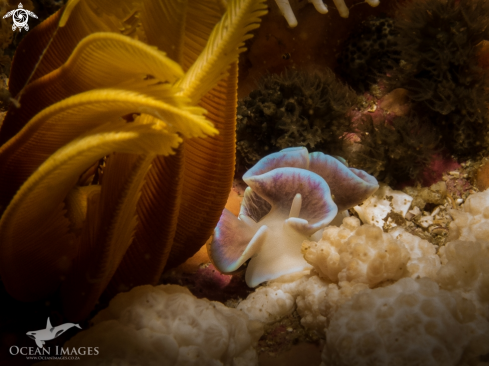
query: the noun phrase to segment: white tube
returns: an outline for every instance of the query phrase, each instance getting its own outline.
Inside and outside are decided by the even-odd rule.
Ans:
[[[292,10],[290,5],[289,0],[276,0],[276,2],[282,14],[285,18],[291,28],[296,27],[298,23],[296,18]]]
[[[309,2],[313,4],[315,8],[319,13],[324,14],[328,13],[328,9],[326,5],[323,2],[323,0],[309,0]]]
[[[380,0],[365,0],[365,2],[367,2],[370,6],[375,7],[379,5],[380,4]]]
[[[345,0],[333,0],[336,6],[341,17],[346,18],[348,18],[349,14],[349,10],[344,1]]]

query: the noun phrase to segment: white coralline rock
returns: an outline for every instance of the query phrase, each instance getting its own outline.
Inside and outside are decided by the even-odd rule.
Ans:
[[[311,276],[302,286],[302,291],[296,300],[298,313],[301,317],[301,324],[308,328],[314,328],[320,332],[324,331],[328,323],[328,316],[333,310],[331,305],[328,300],[328,295],[330,291],[329,285],[336,287],[336,284],[330,284],[317,276]]]
[[[237,306],[237,309],[242,311],[252,320],[256,320],[266,324],[274,323],[296,310],[301,317],[301,324],[305,327],[322,333],[327,326],[331,316],[339,306],[348,300],[356,293],[368,288],[368,285],[360,283],[351,283],[344,281],[337,284],[321,278],[313,272],[297,279],[291,278],[281,278],[258,288]]]
[[[450,242],[445,246],[439,249],[443,265],[437,275],[436,279],[442,288],[458,293],[463,297],[473,302],[476,306],[478,313],[489,319],[489,237],[487,241],[458,241]]]
[[[450,227],[451,241],[437,251],[434,245],[398,227],[386,233],[374,225],[361,223],[356,217],[347,217],[339,227],[333,226],[326,227],[319,241],[305,240],[301,249],[305,259],[314,268],[299,279],[273,281],[260,288],[240,305],[249,316],[266,323],[273,322],[296,310],[304,327],[326,335],[326,344],[322,354],[323,366],[384,365],[412,366],[421,364],[452,366],[483,365],[477,362],[479,356],[489,353],[489,191],[470,196],[461,210],[451,211],[454,221]],[[394,199],[393,191],[386,188],[379,198],[384,197],[392,211],[404,215],[412,199],[401,194]]]
[[[247,316],[238,310],[229,308],[220,303],[194,297],[187,288],[174,285],[162,285],[154,287],[148,285],[134,288],[128,292],[119,294],[112,300],[107,308],[99,312],[92,320],[93,326],[87,330],[80,332],[64,345],[64,348],[99,347],[99,355],[80,357],[76,365],[107,365],[130,366],[134,365],[155,366],[239,366],[258,365],[258,358],[254,346],[263,333],[263,326],[258,322],[249,320]],[[46,365],[64,365],[63,361],[50,361]]]
[[[277,286],[262,286],[258,288],[244,300],[238,304],[237,309],[242,311],[244,313],[251,319],[259,321],[263,323],[272,323],[292,313],[295,308],[295,298],[290,294],[284,291]]]
[[[360,221],[353,216],[344,219],[340,227],[330,226],[325,229],[321,241],[304,241],[302,248],[305,260],[314,267],[313,271],[297,279],[285,279],[284,277],[260,287],[236,307],[247,314],[250,319],[258,320],[264,323],[272,323],[290,314],[296,309],[301,317],[302,326],[320,331],[325,329],[331,316],[340,305],[357,293],[370,287],[374,287],[385,281],[394,281],[409,274],[407,267],[410,257],[405,245],[380,229],[371,225],[360,225]],[[422,244],[413,245],[413,253],[418,254],[417,247],[421,253],[424,248]]]
[[[420,238],[407,232],[402,228],[397,228],[392,231],[389,234],[399,241],[403,243],[409,252],[410,258],[407,264],[407,269],[411,278],[416,278],[427,277],[435,279],[437,273],[441,266],[440,257],[437,255],[435,246],[426,240]]]
[[[463,207],[463,210],[451,210],[450,213],[454,220],[450,223],[448,241],[460,240],[469,241],[485,240],[489,242],[489,189],[488,190],[471,195],[466,201]]]
[[[346,217],[340,227],[332,226],[326,227],[319,242],[305,240],[302,245],[302,252],[306,261],[314,267],[314,271],[305,271],[299,279],[282,277],[259,288],[236,307],[247,314],[250,319],[258,320],[264,323],[272,323],[290,314],[296,309],[301,317],[302,326],[320,331],[325,329],[331,316],[340,305],[362,290],[376,286],[385,281],[394,281],[409,274],[407,267],[410,259],[409,252],[403,242],[397,240],[391,235],[372,225],[360,225],[360,220],[354,217]],[[417,255],[427,251],[422,244],[416,242],[412,248],[413,254]],[[417,268],[414,262],[412,268]]]
[[[307,281],[307,277],[303,272],[293,277],[287,275],[275,281],[271,281],[267,285],[259,287],[244,300],[238,304],[237,309],[244,313],[252,320],[256,320],[266,324],[273,323],[290,314],[295,310],[296,306],[295,300],[299,293],[302,286]]]
[[[387,222],[392,227],[396,226],[395,222],[390,223],[385,220],[388,214],[392,212],[399,214],[404,218],[409,208],[413,199],[414,198],[402,192],[394,190],[386,185],[381,185],[379,189],[369,198],[360,205],[353,208],[355,210],[364,224],[370,224],[383,228]]]
[[[433,280],[426,278],[415,280],[411,278],[403,278],[394,284],[386,287],[365,290],[355,295],[340,307],[333,316],[326,332],[326,344],[322,354],[323,366],[379,365],[413,366],[417,365],[448,366],[476,364],[478,357],[489,352],[489,324],[487,320],[476,314],[474,305],[457,294],[441,289]]]
[[[299,294],[296,299],[297,311],[301,318],[301,324],[306,328],[313,329],[322,334],[328,325],[331,317],[340,306],[354,295],[363,290],[368,289],[368,285],[361,283],[352,283],[345,281],[338,283],[330,283],[316,275],[311,275],[301,287]]]
[[[304,241],[302,251],[307,262],[311,264],[321,277],[335,283],[345,281],[353,283],[363,283],[373,287],[387,280],[397,280],[407,274],[406,266],[410,258],[409,252],[403,243],[394,239],[390,234],[383,233],[381,229],[372,225],[360,225],[360,221],[354,217],[348,217],[343,220],[343,224],[339,227],[331,226],[325,228],[322,237],[318,242]]]

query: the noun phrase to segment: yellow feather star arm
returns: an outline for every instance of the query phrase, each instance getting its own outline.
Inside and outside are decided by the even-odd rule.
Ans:
[[[252,37],[250,31],[259,27],[260,17],[267,13],[265,1],[249,0],[231,1],[226,12],[220,21],[214,28],[208,40],[206,47],[182,79],[178,82],[178,86],[182,89],[182,94],[190,97],[193,101],[197,101],[214,86],[223,76],[230,63],[237,59],[238,55],[243,49],[244,41]]]
[[[205,139],[201,138],[185,140],[183,144],[185,159],[182,200],[174,242],[167,264],[170,268],[180,264],[188,258],[189,254],[197,252],[210,236],[220,217],[231,187],[234,174],[235,158],[235,131],[237,92],[237,65],[236,63],[229,69],[229,75],[218,83],[201,101],[201,105],[208,110],[206,117],[214,123],[215,127],[219,130],[219,134]],[[211,188],[213,195],[208,193]]]
[[[121,117],[129,113],[147,113],[164,121],[167,125],[167,129],[171,132],[177,132],[187,137],[211,135],[217,132],[202,115],[204,109],[188,108],[179,108],[140,94],[123,90],[105,89],[85,92],[66,99],[45,109],[37,115],[24,127],[22,131],[0,148],[0,187],[2,194],[0,204],[6,204],[19,187],[38,166],[59,148],[81,134],[99,125]],[[186,100],[177,98],[178,104],[183,104]],[[172,101],[171,93],[168,100]]]
[[[234,167],[237,58],[250,31],[258,26],[259,17],[266,13],[264,0],[236,0],[190,0],[180,3],[170,0],[139,0],[125,2],[120,11],[114,10],[115,0],[106,0],[98,9],[96,0],[82,0],[66,13],[66,25],[54,31],[53,39],[36,70],[35,80],[22,90],[21,109],[8,111],[7,128],[0,131],[0,139],[29,121],[25,129],[9,142],[13,147],[3,155],[0,149],[0,169],[10,169],[8,176],[16,176],[17,186],[7,196],[1,189],[3,182],[0,173],[0,193],[9,201],[16,189],[21,186],[0,220],[0,273],[10,294],[19,299],[38,299],[54,291],[60,284],[65,313],[74,320],[86,316],[106,287],[109,295],[131,286],[156,281],[165,267],[177,264],[191,255],[204,243],[217,223],[231,185]],[[110,155],[113,151],[122,152],[109,157],[102,189],[76,194],[78,176],[102,156]],[[135,96],[123,106],[112,109],[110,101],[88,100],[82,109],[80,101],[89,93],[96,97],[103,87]],[[141,9],[141,23],[145,33],[124,28],[136,26],[134,10]],[[150,43],[164,49],[159,50],[119,34],[123,33],[148,39]],[[157,26],[155,11],[162,11],[171,22]],[[120,122],[123,115],[142,113],[133,123]],[[68,40],[68,53],[60,50],[61,39]],[[126,135],[138,126],[145,126],[135,137]],[[15,167],[14,160],[20,161],[21,150],[30,156]],[[19,264],[24,256],[29,257],[32,268]],[[38,227],[36,235],[24,232],[28,226]],[[102,27],[104,23],[108,33],[90,34]],[[181,135],[185,140],[174,156],[167,156],[182,142]],[[166,103],[160,111],[150,103]],[[74,104],[57,110],[67,99]],[[40,278],[32,279],[36,272],[45,270]],[[161,142],[151,148],[152,138]],[[204,120],[202,106],[208,110]],[[42,190],[51,191],[41,197]],[[46,199],[49,207],[41,206]]]
[[[143,21],[142,22],[149,44],[156,46],[161,50],[165,51],[170,58],[178,62],[181,60],[183,50],[182,46],[185,35],[185,28],[188,5],[188,0],[171,1],[165,0],[143,0],[141,17]],[[165,37],[162,37],[160,30],[163,23],[165,26]]]
[[[7,136],[15,134],[35,115],[43,109],[72,95],[97,88],[115,87],[132,79],[142,79],[148,75],[150,75],[160,82],[174,82],[183,75],[183,71],[178,64],[153,47],[121,35],[110,33],[95,33],[85,38],[76,48],[64,65],[30,84],[24,91],[20,101],[22,109],[9,111],[3,123],[2,130],[9,129]],[[5,136],[0,136],[0,143],[5,142]]]
[[[219,131],[219,135],[208,139],[196,139],[186,140],[183,145],[185,159],[182,200],[174,242],[167,264],[169,268],[173,267],[181,263],[202,246],[211,234],[218,221],[231,186],[234,170],[237,73],[237,68],[235,64],[229,71],[229,76],[220,81],[218,85],[213,87],[201,100],[200,104],[210,112],[205,116],[211,120]],[[187,15],[186,37],[182,64],[184,69],[195,63],[204,52],[208,50],[212,32],[218,27],[211,26],[219,20],[226,9],[221,2],[208,0],[204,2],[194,1]],[[242,6],[245,2],[236,1],[230,5],[238,9],[246,9],[252,12],[256,10],[253,6],[247,8]],[[238,55],[239,38],[232,38],[236,43],[233,47]],[[225,70],[228,66],[223,63],[221,77],[225,77]],[[242,18],[252,18],[251,14],[243,15]],[[202,13],[207,21],[202,21]],[[237,15],[234,19],[241,18]]]
[[[104,290],[118,267],[132,240],[137,223],[136,207],[145,178],[155,155],[114,154],[107,159],[98,206],[97,224],[92,237],[83,236],[79,246],[86,255],[77,256],[73,269],[65,282],[63,282],[61,291],[65,313],[71,320],[80,320],[89,312]]]
[[[183,145],[184,154],[184,188],[178,221],[178,227],[168,263],[169,268],[177,265],[194,253],[203,245],[216,225],[230,189],[234,172],[236,95],[237,81],[237,68],[234,68],[229,78],[222,81],[203,98],[202,107],[209,108],[209,112],[206,116],[219,129],[219,135],[210,139],[194,139],[185,141]],[[191,1],[186,17],[186,32],[182,47],[183,53],[181,62],[184,69],[193,64],[205,48],[215,23],[221,18],[225,8],[222,3],[217,1]],[[236,37],[234,46],[237,51],[239,43]],[[171,175],[179,175],[175,169]],[[224,71],[227,65],[223,64]],[[220,76],[224,76],[223,71]]]
[[[20,54],[29,54],[30,57],[16,57],[15,63],[13,61],[9,77],[9,91],[13,98],[18,98],[18,94],[27,83],[35,79],[56,68],[53,65],[51,69],[44,71],[40,67],[42,56],[46,53],[47,49],[52,42],[58,28],[58,24],[62,11],[58,11],[29,32],[19,45],[16,52]],[[39,73],[35,74],[38,69]]]
[[[162,122],[153,119],[153,123],[141,123],[137,121],[130,123],[119,122],[109,123],[90,131],[61,148],[36,170],[19,190],[2,216],[0,224],[0,276],[10,294],[20,300],[29,301],[38,299],[56,287],[69,269],[74,253],[74,239],[67,234],[69,222],[62,214],[62,203],[82,172],[96,160],[115,151],[131,154],[151,154],[168,155],[182,140],[176,135],[167,133]],[[63,244],[71,250],[63,248]]]
[[[124,20],[137,10],[138,6],[137,2],[109,0],[100,1],[94,0],[84,0],[75,5],[78,1],[69,1],[64,9],[60,9],[53,19],[49,19],[49,31],[41,33],[42,39],[38,37],[37,27],[27,35],[26,42],[22,42],[18,49],[19,53],[29,52],[30,57],[26,57],[14,63],[10,77],[9,88],[12,95],[16,96],[29,81],[33,81],[60,67],[67,59],[81,40],[92,33],[99,32],[107,32],[122,33],[124,28]],[[66,23],[65,26],[59,26],[59,18]],[[101,10],[104,3],[108,4]]]
[[[69,1],[68,1],[62,14],[61,18],[59,22],[59,27],[63,27],[65,26],[75,7],[81,1],[79,0],[71,0]]]
[[[128,289],[134,286],[151,283],[156,284],[162,273],[172,246],[182,194],[183,171],[182,166],[184,161],[182,148],[178,148],[175,155],[167,156],[158,156],[153,160],[151,168],[145,178],[146,181],[141,192],[141,197],[137,205],[138,224],[133,242],[124,256],[123,260],[113,277],[107,289],[108,295],[112,296],[124,289]],[[140,118],[152,118],[152,117],[144,115]]]
[[[105,1],[95,0],[69,0],[66,5],[64,14],[60,21],[60,27],[64,27],[72,17],[79,13],[81,5],[86,5],[91,8],[94,13],[100,18],[105,20],[110,19],[116,24],[122,20],[126,19],[134,10],[138,8],[139,1],[104,0]]]
[[[67,61],[60,69],[67,72],[65,76],[75,80],[88,79],[87,83],[92,84],[97,80],[99,84],[108,85],[114,84],[133,74],[144,76],[149,74],[161,81],[173,82],[183,76],[183,71],[178,63],[166,57],[165,53],[143,43],[125,36],[113,33],[99,32],[85,37],[77,46]]]
[[[210,232],[215,225],[213,214],[209,216],[205,206],[197,206],[182,193],[185,161],[192,161],[193,152],[181,147],[176,155],[156,158],[150,171],[143,189],[137,212],[140,219],[134,240],[107,289],[110,296],[126,288],[148,283],[157,284],[171,250],[172,254],[183,252],[183,258],[189,257],[201,245],[200,240]],[[180,62],[185,69],[192,64],[204,48],[210,33],[223,14],[225,7],[217,6],[216,1],[183,1],[177,2],[164,0],[158,1],[146,1],[147,10],[142,12],[142,19],[149,42],[166,51],[169,57]],[[229,172],[233,173],[234,163],[234,144],[223,160],[220,141],[212,141],[213,147],[199,156],[206,161],[199,169],[207,174],[212,172],[205,169],[211,166],[207,161],[217,161],[222,165],[219,185],[209,185],[204,200],[216,198],[216,205],[220,204],[220,183],[226,192],[229,185]],[[194,242],[189,245],[175,241],[172,246],[180,211],[179,206],[185,212],[192,211],[197,220],[182,230],[190,232],[189,236],[196,234]],[[234,143],[235,100],[226,100],[230,104],[222,110],[232,110],[231,117],[227,121],[228,128],[231,132],[230,144]],[[167,37],[161,37],[161,19],[168,19],[168,24],[177,24]],[[209,97],[219,104],[220,99],[224,105],[223,94],[215,93]],[[199,183],[187,188],[193,193],[201,191]],[[183,208],[180,202],[183,198],[186,202]],[[223,138],[228,138],[230,134],[224,133]],[[215,210],[219,215],[222,208]],[[230,160],[233,164],[225,164]],[[215,118],[209,118],[215,123]],[[233,85],[235,94],[236,84]],[[220,129],[220,134],[225,131]]]
[[[215,26],[222,18],[223,14],[225,13],[226,7],[222,7],[220,3],[216,0],[191,0],[187,12],[185,26],[185,36],[182,44],[183,54],[180,63],[186,72],[192,66],[204,49]]]

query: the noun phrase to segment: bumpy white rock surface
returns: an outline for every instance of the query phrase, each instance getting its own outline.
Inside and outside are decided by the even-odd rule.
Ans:
[[[421,277],[428,273],[433,276],[440,264],[431,244],[402,231],[405,240],[412,240],[409,251],[403,242],[395,239],[391,234],[383,233],[381,229],[371,225],[360,225],[360,221],[354,217],[346,217],[340,227],[331,226],[324,229],[322,238],[319,242],[307,241],[303,243],[302,251],[307,262],[315,269],[301,278],[289,280],[282,278],[259,288],[238,305],[238,309],[247,314],[250,319],[258,320],[264,323],[272,323],[290,314],[296,309],[300,316],[302,325],[321,332],[326,328],[332,315],[338,307],[357,293],[370,287],[374,287],[386,281],[394,281],[405,276]],[[409,259],[412,252],[414,260]],[[430,254],[427,258],[421,256]],[[430,268],[431,260],[434,264]]]
[[[82,357],[76,365],[106,365],[185,366],[196,365],[221,366],[225,365],[234,366],[258,365],[258,358],[254,346],[263,332],[263,326],[258,322],[249,320],[246,315],[235,309],[227,308],[223,304],[194,297],[187,288],[174,285],[162,285],[154,287],[149,285],[137,287],[126,293],[120,293],[111,301],[109,307],[99,312],[93,319],[93,327],[79,333],[63,346],[66,347],[99,346],[99,355]],[[64,363],[51,362],[46,365],[60,365]]]
[[[450,213],[454,220],[450,223],[448,241],[460,240],[469,241],[485,240],[489,241],[489,189],[486,191],[474,194],[469,197],[464,204],[463,210],[451,210]]]
[[[411,278],[403,278],[391,286],[362,291],[354,296],[336,311],[326,332],[327,342],[322,354],[323,366],[334,366],[369,365],[384,366],[441,365],[446,366],[465,365],[475,361],[479,356],[489,352],[489,323],[475,312],[474,305],[457,294],[440,289],[433,280],[426,278],[415,280]]]
[[[272,323],[292,313],[295,308],[295,298],[290,294],[284,291],[277,286],[262,286],[258,288],[244,300],[238,304],[237,309],[246,314],[251,319],[259,321],[263,323]]]
[[[274,281],[260,288],[240,306],[253,318],[269,323],[277,320],[296,309],[304,327],[326,333],[327,343],[323,352],[323,366],[345,365],[397,365],[401,366],[428,365],[488,365],[477,362],[478,356],[489,352],[489,191],[470,196],[462,211],[452,211],[454,221],[450,228],[450,236],[453,241],[449,242],[436,253],[436,247],[427,241],[408,233],[401,227],[386,233],[372,224],[361,225],[359,220],[353,217],[345,218],[341,227],[326,227],[319,242],[305,241],[302,248],[305,259],[315,268],[301,279]]]
[[[348,217],[343,220],[343,224],[339,227],[331,226],[325,228],[322,238],[319,242],[305,241],[302,247],[302,251],[307,262],[311,264],[320,276],[336,283],[344,281],[355,283],[364,283],[372,287],[386,280],[396,280],[406,275],[407,271],[406,266],[410,258],[409,252],[402,243],[396,240],[389,234],[383,233],[381,229],[372,225],[360,225],[360,221],[354,217]]]
[[[353,208],[358,214],[363,223],[378,226],[382,229],[387,222],[392,228],[397,225],[393,222],[389,222],[388,218],[386,222],[387,215],[392,211],[405,217],[413,199],[412,197],[400,191],[393,190],[388,185],[381,185],[379,189],[369,198],[360,205]]]
[[[301,318],[301,324],[305,327],[322,333],[328,324],[331,316],[339,306],[348,300],[356,293],[368,288],[368,284],[343,282],[337,284],[320,277],[313,272],[298,279],[280,279],[258,288],[237,306],[237,309],[242,311],[251,319],[267,324],[273,323],[290,314],[296,309]]]
[[[478,313],[489,319],[489,241],[455,241],[449,243],[440,249],[441,257],[443,264],[437,275],[436,279],[442,288],[456,292],[465,298],[471,300],[477,307]]]
[[[285,276],[258,288],[244,300],[238,304],[237,309],[244,313],[252,320],[256,320],[265,323],[272,323],[292,313],[296,307],[295,300],[300,292],[303,285],[307,280],[307,276],[302,273],[295,276]]]
[[[368,285],[361,283],[340,282],[339,284],[333,283],[329,283],[316,275],[309,277],[305,283],[301,286],[301,290],[296,299],[297,311],[301,318],[301,323],[304,327],[315,330],[322,334],[328,325],[331,317],[338,308],[355,294],[363,290],[368,289]]]
[[[410,258],[407,264],[407,268],[409,275],[413,278],[429,277],[430,278],[435,279],[437,273],[441,266],[440,257],[437,255],[435,246],[426,240],[420,238],[407,232],[402,228],[397,228],[392,231],[389,234],[399,241],[403,243],[409,252]]]
[[[489,191],[472,196],[467,201],[463,211],[452,212],[455,220],[450,229],[452,239],[463,239],[450,242],[437,253],[434,245],[399,228],[387,233],[372,225],[361,225],[359,220],[353,217],[345,218],[341,227],[326,227],[319,242],[305,241],[302,248],[305,259],[315,268],[300,279],[275,281],[260,288],[239,306],[253,318],[268,323],[276,321],[296,309],[300,316],[302,325],[320,332],[326,331],[327,343],[323,352],[323,365],[419,365],[476,365],[478,356],[489,353]]]

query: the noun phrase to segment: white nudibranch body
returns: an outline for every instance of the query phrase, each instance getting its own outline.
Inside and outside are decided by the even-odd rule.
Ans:
[[[249,186],[245,192],[238,219],[229,210],[224,210],[208,249],[209,255],[216,268],[225,273],[230,273],[235,271],[251,258],[246,271],[246,283],[251,287],[255,287],[264,282],[276,279],[282,276],[313,268],[306,262],[300,250],[303,240],[317,240],[316,236],[321,234],[321,230],[333,221],[338,213],[356,205],[368,198],[379,186],[375,178],[362,171],[348,167],[342,160],[317,152],[309,154],[305,147],[286,149],[263,158],[242,177]]]
[[[246,272],[246,282],[251,287],[255,287],[261,283],[284,275],[312,268],[305,260],[301,254],[301,248],[298,244],[311,237],[300,230],[295,229],[293,223],[296,220],[289,220],[289,218],[294,218],[298,219],[301,206],[301,195],[297,193],[291,206],[290,214],[286,216],[278,212],[271,212],[264,217],[260,222],[260,227],[255,235],[253,239],[254,252],[259,252],[260,254],[251,259]],[[280,254],[278,255],[275,243],[280,243]]]

